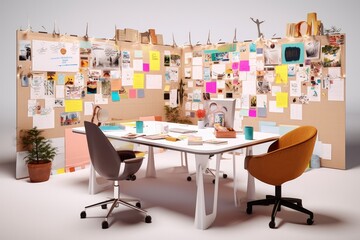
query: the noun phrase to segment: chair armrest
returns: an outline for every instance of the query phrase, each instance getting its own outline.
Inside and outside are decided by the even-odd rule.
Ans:
[[[143,157],[136,157],[138,158],[133,158],[124,160],[123,162],[124,166],[125,164],[124,169],[120,177],[123,179],[128,179],[129,177],[129,176],[133,175],[139,170],[141,166],[143,161]]]
[[[135,163],[142,162],[144,158],[142,157],[137,157],[135,158],[127,159],[123,161],[125,164],[131,164]]]

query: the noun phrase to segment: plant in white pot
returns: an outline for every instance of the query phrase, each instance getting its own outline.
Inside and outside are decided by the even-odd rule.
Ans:
[[[50,177],[52,161],[55,159],[56,153],[57,148],[52,146],[51,141],[42,136],[43,130],[38,130],[36,126],[31,129],[27,130],[21,130],[21,139],[24,149],[28,151],[28,152],[24,158],[27,164],[29,173],[30,181],[33,182],[40,182],[47,181]]]

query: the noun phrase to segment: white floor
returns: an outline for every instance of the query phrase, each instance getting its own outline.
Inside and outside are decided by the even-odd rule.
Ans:
[[[136,182],[121,182],[121,191],[126,196],[137,197],[142,200],[142,206],[148,210],[154,221],[150,224],[145,224],[143,215],[123,207],[116,208],[116,215],[110,218],[110,229],[101,230],[102,215],[106,212],[100,208],[87,210],[88,219],[80,219],[80,213],[85,205],[104,200],[113,195],[110,189],[95,195],[89,195],[87,190],[89,168],[72,173],[53,175],[48,182],[35,184],[29,183],[27,179],[15,180],[15,165],[11,163],[0,166],[0,190],[1,194],[0,215],[0,240],[83,239],[89,240],[98,239],[208,239],[288,239],[295,240],[314,239],[321,240],[342,239],[351,240],[360,239],[360,167],[355,164],[349,170],[338,170],[321,168],[309,170],[296,180],[283,185],[283,195],[302,198],[304,206],[315,213],[315,223],[311,226],[305,225],[307,216],[284,208],[277,216],[277,229],[271,229],[267,226],[270,220],[271,207],[253,207],[253,215],[247,215],[242,207],[238,208],[234,206],[232,184],[232,163],[229,159],[221,161],[221,168],[229,175],[229,179],[221,179],[219,189],[218,215],[213,225],[208,230],[199,230],[194,227],[194,217],[196,182],[186,182],[187,174],[174,167],[180,165],[180,153],[169,151],[156,154],[157,178],[144,178],[146,161],[137,175]],[[239,194],[245,196],[247,174],[242,168],[242,160],[238,156],[240,176]],[[273,188],[256,180],[256,193],[259,198],[274,192]],[[208,199],[212,198],[213,185],[210,177],[205,180]],[[189,164],[192,171],[194,168],[194,160],[190,157]],[[209,210],[213,201],[208,201]]]

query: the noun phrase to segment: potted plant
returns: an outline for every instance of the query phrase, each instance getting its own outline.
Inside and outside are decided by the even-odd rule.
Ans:
[[[196,115],[198,119],[198,127],[199,129],[203,129],[205,125],[204,119],[206,115],[206,111],[203,109],[199,109],[196,111]]]
[[[50,176],[52,162],[56,155],[57,148],[51,145],[51,141],[42,136],[43,130],[38,130],[36,126],[31,129],[21,131],[22,135],[21,134],[21,139],[24,149],[28,151],[27,155],[24,158],[27,164],[29,173],[30,181],[33,182],[40,182],[47,181]]]

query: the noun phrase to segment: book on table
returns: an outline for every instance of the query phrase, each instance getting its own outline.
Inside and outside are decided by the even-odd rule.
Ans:
[[[203,144],[203,140],[201,136],[189,136],[188,139],[188,145],[201,145]]]

